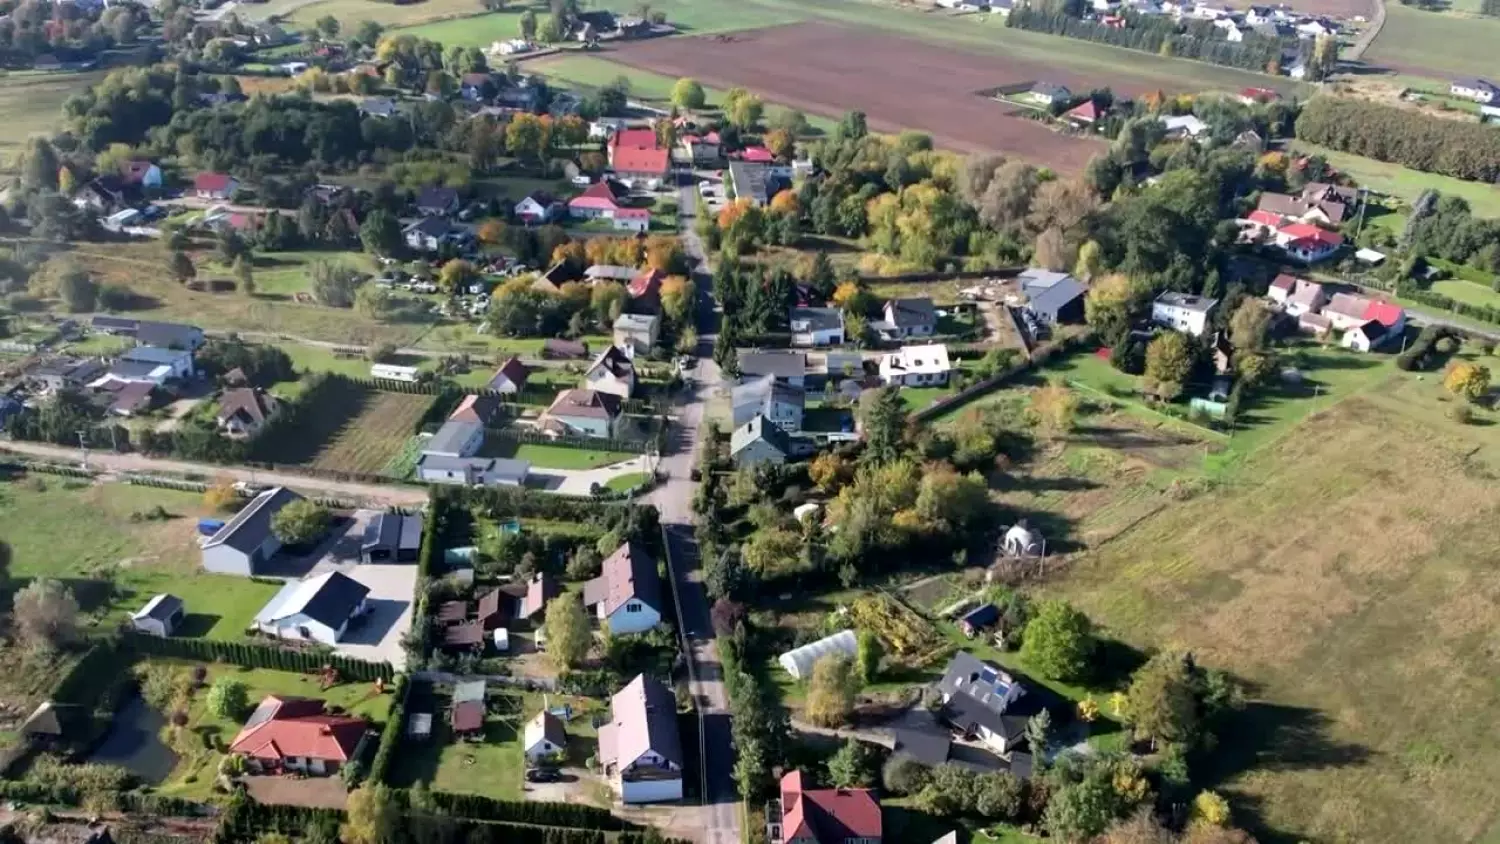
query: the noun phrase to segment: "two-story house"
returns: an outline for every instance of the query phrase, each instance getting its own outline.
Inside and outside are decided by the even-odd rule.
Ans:
[[[636,383],[636,372],[631,354],[612,344],[600,354],[586,372],[584,378],[584,387],[589,390],[612,394],[622,399],[629,398],[633,393]]]
[[[679,734],[676,700],[672,691],[654,678],[638,675],[611,698],[609,722],[598,728],[598,762],[623,803],[634,804],[680,800],[683,795],[683,772],[684,758]]]
[[[631,541],[623,544],[603,562],[600,576],[584,583],[584,606],[594,608],[601,625],[615,635],[645,632],[660,624],[663,613],[663,589],[655,561],[639,543]]]
[[[778,798],[767,807],[767,831],[770,844],[881,844],[883,837],[882,809],[873,791],[866,789],[819,789],[810,787],[809,777],[799,770],[793,770],[781,777]]]
[[[845,329],[842,312],[839,308],[821,307],[795,307],[790,309],[789,318],[789,326],[792,334],[791,343],[797,347],[815,347],[844,344],[845,340]]]
[[[884,305],[884,319],[871,326],[883,340],[898,340],[916,337],[928,337],[936,333],[937,317],[931,298],[889,299]]]
[[[1154,323],[1196,336],[1202,336],[1207,329],[1212,313],[1218,303],[1217,299],[1171,291],[1161,293],[1153,302],[1151,319]]]
[[[732,406],[733,426],[738,429],[759,414],[764,416],[788,432],[801,431],[806,401],[806,394],[803,388],[789,385],[777,380],[774,375],[767,374],[741,383],[732,389]]]

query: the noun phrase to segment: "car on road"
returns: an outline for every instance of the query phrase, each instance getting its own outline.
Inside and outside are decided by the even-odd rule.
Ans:
[[[525,778],[527,782],[545,783],[556,782],[561,779],[561,774],[557,769],[551,768],[533,768],[526,771]]]
[[[685,370],[693,368],[696,364],[696,358],[688,355],[679,356],[678,363],[678,367]]]

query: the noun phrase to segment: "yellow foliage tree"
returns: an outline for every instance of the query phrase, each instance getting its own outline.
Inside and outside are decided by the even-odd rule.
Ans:
[[[765,134],[763,141],[765,146],[774,156],[783,161],[790,160],[795,152],[795,144],[792,135],[784,129],[775,129]]]
[[[204,505],[215,512],[229,512],[235,510],[240,500],[239,495],[235,489],[233,479],[228,476],[220,476],[215,481],[204,493]]]
[[[752,206],[751,200],[747,198],[737,198],[720,209],[716,221],[720,229],[728,229],[738,219],[748,213]]]
[[[1227,827],[1231,818],[1230,808],[1227,800],[1215,792],[1206,790],[1199,793],[1193,800],[1191,812],[1191,823],[1195,825],[1203,825],[1215,827]]]
[[[805,714],[809,721],[818,726],[835,727],[847,723],[853,710],[857,682],[849,660],[834,654],[822,656],[814,665],[805,704]]]
[[[584,245],[577,241],[568,241],[555,247],[551,256],[551,263],[555,264],[565,262],[579,268],[585,267],[587,258]]]
[[[789,190],[782,190],[773,197],[770,203],[770,209],[773,214],[796,216],[800,211],[800,205],[796,194]]]
[[[1097,702],[1091,697],[1088,697],[1078,703],[1077,708],[1078,718],[1085,723],[1092,723],[1097,720],[1100,714],[1100,708]]]
[[[487,219],[477,227],[476,235],[480,242],[489,245],[496,245],[503,241],[506,231],[506,223],[497,219]]]
[[[680,242],[677,237],[659,235],[650,237],[646,240],[644,248],[646,267],[663,272],[669,272],[675,269],[679,269],[684,262],[684,253]]]
[[[1451,367],[1444,376],[1444,386],[1449,392],[1463,397],[1471,401],[1476,401],[1484,397],[1489,391],[1491,372],[1486,366],[1472,363],[1458,363]]]

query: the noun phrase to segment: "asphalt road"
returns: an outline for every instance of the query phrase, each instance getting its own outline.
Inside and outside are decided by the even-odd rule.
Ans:
[[[699,295],[699,360],[690,373],[694,387],[678,411],[679,430],[672,453],[659,464],[669,479],[652,493],[650,501],[658,507],[670,547],[673,578],[678,602],[679,621],[685,637],[690,668],[690,690],[699,707],[702,726],[701,765],[705,831],[699,840],[711,844],[737,844],[741,841],[739,799],[732,775],[735,755],[731,739],[728,700],[710,618],[710,601],[704,586],[693,526],[692,501],[698,485],[690,479],[701,439],[702,422],[708,400],[719,387],[720,374],[711,357],[714,312],[709,290],[711,283],[704,247],[692,228],[698,199],[695,186],[691,182],[680,189],[679,214],[684,246],[692,261]]]

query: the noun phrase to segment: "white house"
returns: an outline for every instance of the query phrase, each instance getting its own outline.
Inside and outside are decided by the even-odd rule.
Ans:
[[[879,376],[884,385],[922,386],[944,385],[948,382],[952,368],[946,346],[938,343],[916,346],[908,346],[882,356],[879,365]]]
[[[603,562],[601,576],[584,583],[584,607],[595,607],[600,624],[616,635],[645,632],[661,623],[663,604],[663,591],[655,560],[636,542],[625,542]]]
[[[746,380],[731,389],[732,424],[736,428],[743,426],[758,414],[766,417],[788,432],[795,432],[801,430],[806,404],[806,391],[802,388],[789,385],[777,380],[774,375],[769,374]]]
[[[790,310],[789,323],[792,334],[792,345],[798,347],[812,347],[843,344],[845,340],[845,330],[842,312],[838,308],[818,307],[795,307]]]
[[[619,395],[599,390],[582,388],[561,390],[538,421],[538,430],[553,436],[580,436],[602,438],[610,438],[616,435],[623,410],[623,400]]]
[[[636,374],[631,353],[612,345],[602,352],[586,372],[584,378],[584,385],[587,389],[611,394],[623,399],[632,396],[636,382]]]
[[[1328,319],[1334,330],[1347,332],[1365,323],[1371,318],[1367,316],[1371,305],[1371,300],[1354,294],[1336,293],[1322,309],[1321,315]]]
[[[1208,125],[1193,114],[1177,116],[1163,116],[1159,118],[1165,129],[1167,138],[1196,138],[1208,130]]]
[[[784,653],[778,657],[778,662],[793,679],[801,680],[811,677],[814,665],[821,659],[830,655],[850,660],[854,659],[858,649],[856,633],[851,629],[846,629],[831,635]]]
[[[654,678],[639,675],[611,698],[610,720],[598,729],[599,750],[597,758],[606,776],[620,795],[622,802],[632,804],[680,800],[683,795],[683,756],[678,725],[676,701],[673,692]]]
[[[301,495],[282,486],[263,491],[248,503],[203,544],[201,550],[204,570],[216,573],[252,576],[257,573],[257,567],[271,558],[283,545],[271,529],[271,522],[276,513],[289,504],[302,499]]]
[[[415,383],[420,380],[420,371],[418,367],[376,363],[370,367],[370,378],[397,381],[408,383]]]
[[[1377,320],[1371,319],[1362,324],[1345,331],[1340,340],[1340,345],[1351,350],[1368,353],[1379,346],[1389,338],[1389,333],[1386,327]]]
[[[660,318],[654,315],[630,314],[622,313],[613,324],[613,342],[616,347],[629,347],[638,353],[648,352],[657,343],[660,325]]]
[[[1169,291],[1161,293],[1153,302],[1151,319],[1154,323],[1197,336],[1202,336],[1207,329],[1209,320],[1219,300],[1190,294]]]
[[[169,379],[186,379],[194,375],[195,371],[193,352],[186,350],[161,348],[150,346],[136,346],[125,351],[119,357],[119,361],[151,364],[159,366],[167,366],[170,370]]]
[[[340,572],[332,571],[307,580],[287,583],[255,617],[254,626],[261,632],[284,639],[296,641],[311,641],[333,646],[342,639],[351,621],[366,611],[369,588]]]
[[[544,709],[534,718],[528,721],[524,729],[522,749],[526,759],[533,761],[559,754],[565,753],[567,741],[566,731],[562,720]]]
[[[566,206],[559,200],[546,192],[535,191],[523,198],[513,208],[516,217],[530,224],[538,224],[550,222],[559,217]]]

